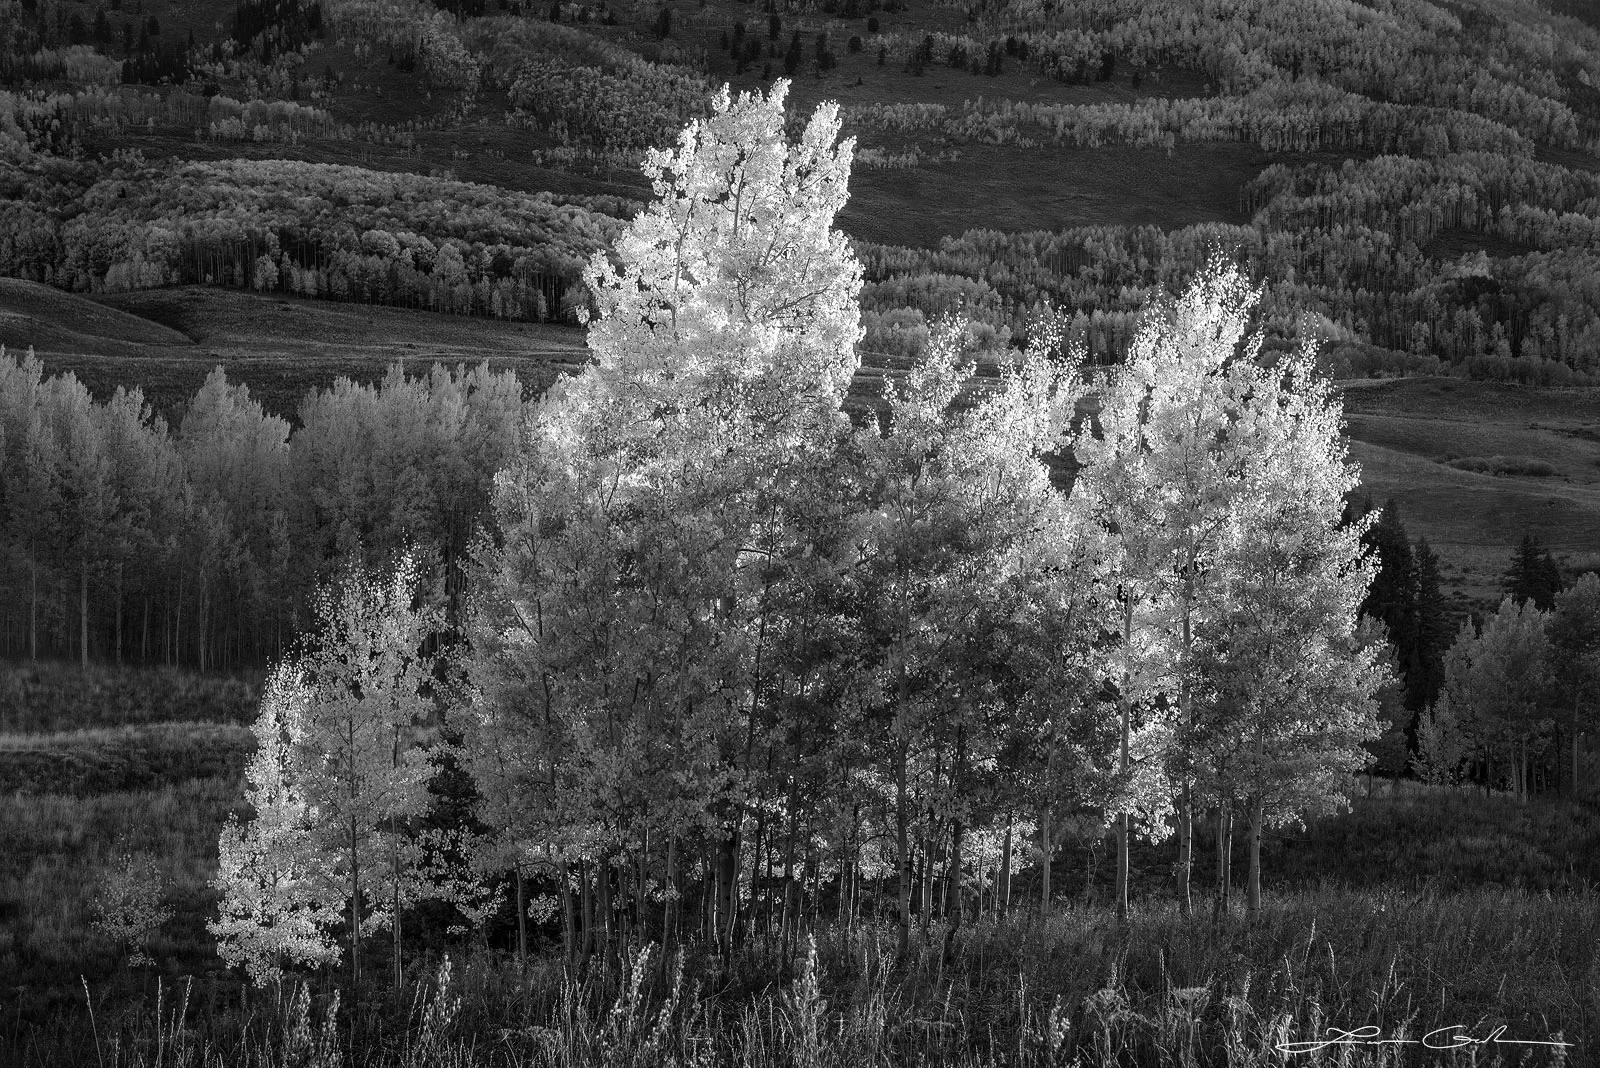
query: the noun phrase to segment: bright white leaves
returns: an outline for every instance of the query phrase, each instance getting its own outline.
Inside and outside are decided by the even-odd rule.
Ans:
[[[620,236],[613,261],[598,255],[585,274],[599,313],[587,335],[594,362],[552,389],[529,424],[519,453],[497,480],[496,508],[506,547],[493,555],[474,644],[482,700],[468,739],[489,818],[521,861],[602,854],[650,828],[675,834],[733,816],[748,721],[774,668],[765,563],[800,559],[791,528],[799,490],[841,421],[840,402],[857,364],[859,265],[831,222],[845,199],[852,145],[833,146],[839,129],[834,107],[820,107],[796,145],[785,137],[782,81],[766,96],[718,94],[709,118],[689,124],[675,151],[653,153],[646,167],[659,196]]]
[[[1362,743],[1378,736],[1375,695],[1387,679],[1378,659],[1380,648],[1357,634],[1358,610],[1376,570],[1375,561],[1363,558],[1361,523],[1340,526],[1345,495],[1358,483],[1359,471],[1345,460],[1340,407],[1328,382],[1314,375],[1310,353],[1301,353],[1262,373],[1248,410],[1234,429],[1248,444],[1240,476],[1244,502],[1220,554],[1226,608],[1205,638],[1217,743],[1235,752],[1231,773],[1220,783],[1224,794],[1258,802],[1268,826],[1341,807],[1352,775],[1371,761]]]
[[[341,953],[325,929],[336,921],[343,900],[325,878],[317,838],[318,815],[298,786],[293,754],[304,742],[303,716],[309,695],[292,663],[275,668],[266,685],[258,717],[252,728],[258,745],[247,767],[245,799],[255,814],[243,825],[231,814],[219,837],[219,869],[211,884],[221,895],[218,920],[208,922],[207,929],[217,939],[219,956],[231,966],[242,966],[257,986],[282,978],[283,966],[336,963]]]
[[[1358,528],[1339,529],[1344,494],[1356,484],[1357,471],[1345,462],[1340,408],[1303,353],[1266,370],[1259,364],[1260,336],[1246,333],[1258,294],[1236,270],[1213,268],[1202,274],[1184,296],[1139,330],[1125,365],[1106,389],[1098,438],[1080,438],[1083,489],[1121,550],[1113,578],[1133,613],[1133,626],[1122,650],[1131,693],[1148,711],[1162,694],[1177,711],[1178,736],[1167,743],[1158,717],[1147,716],[1134,728],[1134,752],[1168,745],[1174,777],[1197,775],[1218,799],[1260,794],[1270,814],[1321,807],[1364,758],[1358,742],[1371,734],[1371,695],[1378,681],[1371,654],[1354,640],[1357,607],[1372,575],[1361,559]]]
[[[836,411],[858,363],[860,265],[832,221],[845,202],[854,139],[834,145],[839,129],[836,104],[820,104],[797,145],[785,136],[783,105],[789,82],[779,79],[765,98],[744,93],[731,101],[726,86],[713,100],[711,117],[688,124],[676,150],[652,150],[645,166],[657,196],[617,240],[618,268],[598,253],[583,274],[600,312],[588,336],[599,371],[579,381],[626,392],[642,418],[653,420],[674,409],[687,390],[709,411],[699,427],[719,435],[746,432],[750,419],[780,427],[821,404]]]
[[[418,651],[441,622],[436,609],[414,607],[419,574],[410,557],[404,557],[390,573],[378,579],[352,566],[336,588],[322,590],[315,602],[318,627],[304,654],[281,663],[270,677],[255,726],[258,747],[247,769],[246,797],[255,815],[246,825],[230,818],[219,839],[220,870],[213,883],[221,895],[219,920],[209,925],[224,961],[243,966],[258,985],[279,977],[285,964],[336,962],[341,953],[326,934],[349,902],[353,868],[368,931],[390,924],[397,893],[402,907],[421,891],[410,871],[414,849],[403,823],[426,812],[430,770],[421,746],[433,706],[428,693],[433,661]]]

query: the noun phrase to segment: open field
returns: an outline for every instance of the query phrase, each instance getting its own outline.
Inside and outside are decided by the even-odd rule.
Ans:
[[[1267,154],[1248,144],[1181,145],[1170,157],[1161,149],[1120,146],[1087,148],[962,145],[958,161],[924,164],[911,170],[857,167],[852,175],[850,200],[839,216],[839,228],[858,239],[905,246],[937,248],[941,237],[980,227],[1006,231],[1053,230],[1102,225],[1152,225],[1171,230],[1203,222],[1242,223],[1250,221],[1237,205],[1238,189],[1271,161]]]
[[[495,370],[514,368],[532,390],[545,389],[562,370],[577,366],[586,356],[581,330],[557,325],[500,321],[391,308],[261,297],[219,288],[195,287],[106,295],[92,299],[13,279],[0,288],[0,342],[16,355],[32,344],[49,374],[71,370],[98,396],[108,395],[117,385],[141,387],[155,408],[172,419],[217,364],[225,365],[232,379],[245,381],[269,411],[293,420],[302,396],[311,388],[330,386],[339,375],[375,382],[396,359],[421,372],[435,362],[476,364],[486,359]]]
[[[1427,537],[1446,565],[1445,589],[1480,602],[1498,602],[1500,581],[1512,549],[1526,532],[1537,536],[1558,554],[1587,560],[1600,546],[1600,389],[1552,390],[1435,377],[1346,384],[1344,394],[1353,458],[1363,466],[1363,484],[1378,502],[1394,497],[1410,535]],[[1451,466],[1465,460],[1498,458],[1523,461],[1509,467],[1551,471],[1547,474],[1489,474]]]
[[[1085,1065],[1282,1065],[1271,1045],[1317,1038],[1324,1027],[1376,1025],[1387,1037],[1411,1039],[1452,1024],[1480,1039],[1502,1024],[1508,1039],[1576,1042],[1569,1064],[1582,1064],[1600,1028],[1600,898],[1593,889],[1600,815],[1575,805],[1381,784],[1374,798],[1266,847],[1267,901],[1259,918],[1204,919],[1209,852],[1196,854],[1201,914],[1189,921],[1177,915],[1161,878],[1172,843],[1135,850],[1140,889],[1130,927],[1120,931],[1105,906],[1103,878],[1084,896],[1080,852],[1063,851],[1054,916],[1038,919],[1024,878],[1012,917],[967,924],[940,950],[943,927],[914,937],[912,960],[891,969],[893,930],[867,921],[850,930],[820,922],[813,966],[760,939],[726,959],[691,952],[681,973],[650,967],[630,995],[616,969],[596,966],[565,976],[559,961],[543,958],[521,973],[505,955],[507,924],[493,924],[490,946],[425,940],[456,958],[447,995],[462,997],[458,1015],[436,1019],[431,1063],[601,1065],[632,1048],[639,1064],[872,1064],[1050,1065],[1080,1054]],[[209,1043],[227,1064],[244,1063],[244,1043],[281,1048],[284,1035],[259,1029],[285,1011],[269,990],[249,994],[221,968],[204,929],[217,827],[238,806],[238,779],[220,777],[87,798],[11,796],[0,803],[0,829],[10,845],[0,862],[0,958],[15,1004],[0,1022],[0,1054],[46,1065],[95,1063],[95,1042],[148,1056],[178,1031],[193,1056]],[[176,913],[149,945],[156,967],[131,973],[89,924],[89,897],[124,847],[154,854]],[[405,992],[395,993],[376,979],[363,993],[359,1045],[397,1057],[421,1041],[418,999],[434,999],[436,949],[413,959]],[[1544,1055],[1499,1061],[1411,1049],[1382,1061],[1362,1050],[1350,1060],[1308,1059],[1304,1063],[1405,1066],[1563,1063]],[[78,974],[88,981],[97,1035],[89,1033]],[[312,1024],[322,1017],[331,977],[321,976]],[[158,1040],[155,1003],[159,984],[166,989]],[[1337,883],[1314,876],[1343,868]],[[556,953],[546,929],[537,943]],[[382,960],[382,938],[368,952]]]

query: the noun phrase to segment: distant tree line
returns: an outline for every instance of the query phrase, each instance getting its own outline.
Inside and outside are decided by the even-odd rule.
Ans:
[[[1475,781],[1488,789],[1502,785],[1520,798],[1548,790],[1573,791],[1581,786],[1581,739],[1600,723],[1600,574],[1591,568],[1568,578],[1552,554],[1535,535],[1526,534],[1512,553],[1503,579],[1504,598],[1496,612],[1472,614],[1461,620],[1437,670],[1431,662],[1424,676],[1428,689],[1414,721],[1413,767],[1422,777],[1436,782]],[[1424,626],[1430,645],[1438,639],[1437,623]],[[1400,529],[1387,508],[1381,527]],[[1393,533],[1382,540],[1394,545]]]
[[[88,663],[159,663],[214,669],[263,664],[279,655],[307,619],[307,598],[338,562],[367,552],[387,558],[409,546],[428,569],[430,596],[452,611],[462,586],[461,563],[470,539],[486,513],[492,476],[508,455],[528,403],[514,373],[444,367],[410,378],[396,364],[376,387],[344,380],[305,396],[296,426],[265,412],[245,387],[215,370],[172,425],[153,413],[138,389],[95,402],[72,374],[46,376],[36,358],[0,354],[0,496],[3,552],[0,646],[10,658],[69,658]]]
[[[1554,789],[1566,794],[1586,787],[1581,758],[1600,721],[1600,575],[1587,571],[1571,587],[1560,589],[1558,570],[1532,539],[1525,539],[1515,554],[1507,576],[1508,593],[1495,614],[1464,622],[1446,656],[1442,694],[1419,721],[1416,769],[1424,778],[1437,782],[1476,781],[1486,790],[1502,787],[1521,799]]]
[[[591,211],[579,197],[560,201],[548,195],[504,196],[503,191],[447,180],[296,162],[233,160],[171,167],[115,166],[86,189],[81,212],[72,215],[21,199],[0,203],[0,272],[81,291],[113,291],[195,283],[539,321],[572,317],[584,297],[577,283],[582,264],[594,251],[606,247],[620,222],[602,210],[619,202],[603,197]]]

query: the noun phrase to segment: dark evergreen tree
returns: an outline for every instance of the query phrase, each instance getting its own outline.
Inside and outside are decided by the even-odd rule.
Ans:
[[[791,39],[790,44],[784,58],[784,69],[786,76],[793,76],[800,64],[803,53],[803,46],[800,31],[795,31]]]
[[[1402,665],[1413,642],[1417,585],[1416,566],[1410,542],[1399,515],[1396,503],[1391,499],[1385,503],[1375,524],[1368,531],[1362,540],[1377,554],[1379,568],[1361,611],[1387,625],[1390,639],[1400,651]]]
[[[1530,601],[1540,610],[1547,611],[1553,607],[1556,595],[1564,588],[1559,566],[1539,539],[1531,534],[1525,534],[1517,549],[1513,551],[1511,562],[1505,575],[1503,587],[1506,594],[1520,604]]]
[[[1439,559],[1424,538],[1417,541],[1414,552],[1416,580],[1415,584],[1414,627],[1408,647],[1402,651],[1402,670],[1405,681],[1405,706],[1411,713],[1406,726],[1407,747],[1410,752],[1417,753],[1417,726],[1422,711],[1436,703],[1444,682],[1444,654],[1452,642],[1455,630],[1442,592]]]

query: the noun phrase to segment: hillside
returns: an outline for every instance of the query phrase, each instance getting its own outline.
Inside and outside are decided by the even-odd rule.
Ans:
[[[1345,383],[1344,392],[1352,458],[1362,465],[1362,483],[1378,502],[1394,497],[1413,536],[1424,536],[1443,558],[1445,591],[1485,606],[1497,602],[1510,548],[1527,532],[1536,536],[1577,570],[1600,562],[1600,389],[1555,390],[1434,377]]]
[[[83,297],[16,280],[0,281],[0,343],[17,356],[31,346],[50,373],[72,371],[100,399],[118,387],[139,387],[155,409],[173,422],[213,368],[221,364],[271,412],[292,420],[308,390],[329,386],[338,375],[373,383],[394,360],[419,373],[436,362],[477,364],[486,360],[494,370],[514,369],[530,389],[538,391],[586,358],[581,330],[558,324],[501,321],[388,308],[366,308],[197,287]]]

